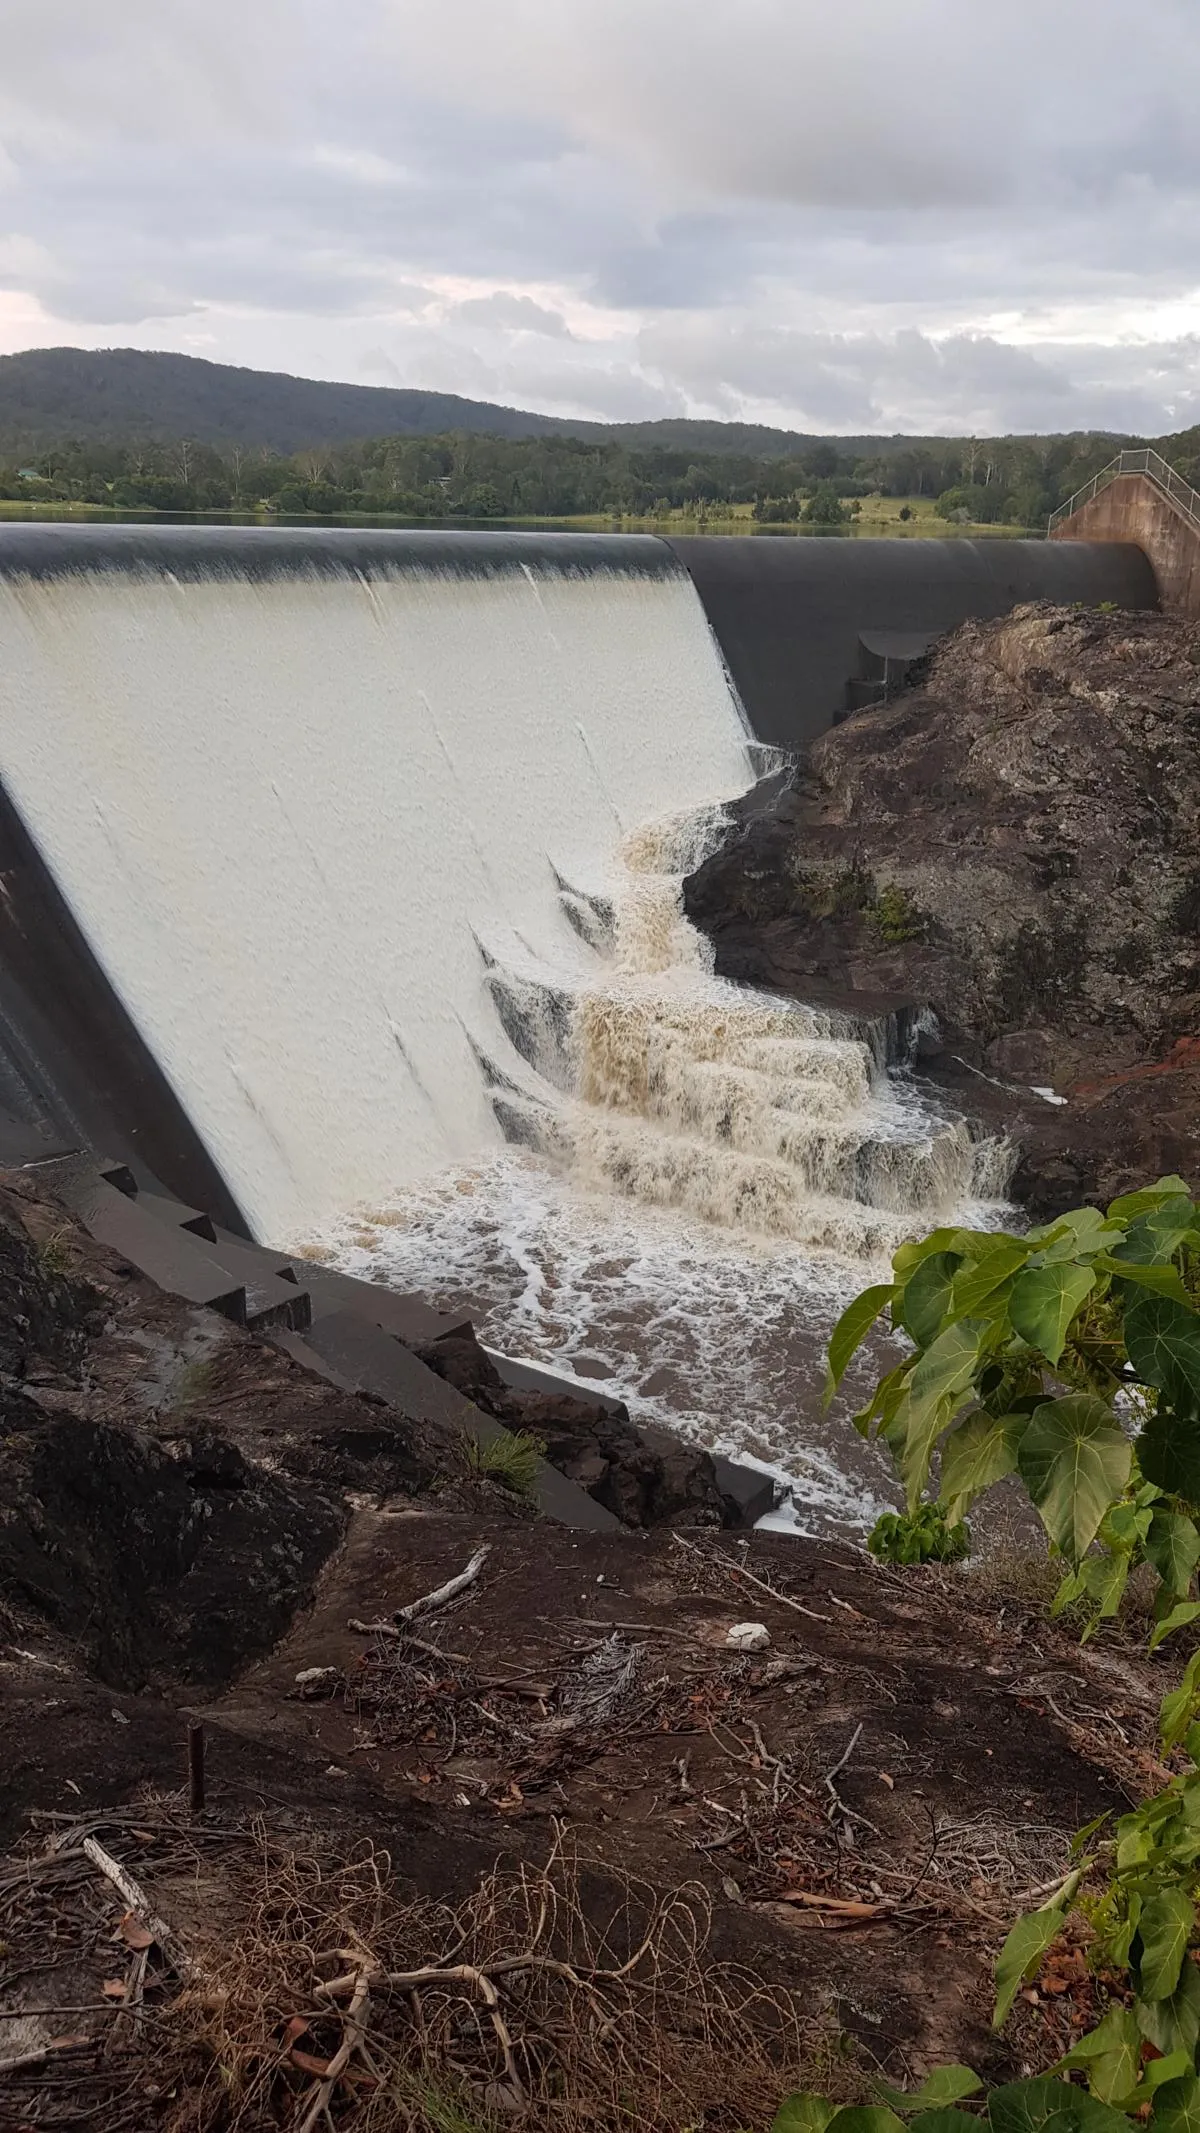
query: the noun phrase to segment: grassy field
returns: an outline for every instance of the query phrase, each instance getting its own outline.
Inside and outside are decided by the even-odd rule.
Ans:
[[[678,510],[659,517],[630,517],[604,513],[556,518],[513,518],[473,522],[462,518],[416,519],[397,514],[340,514],[328,521],[315,514],[306,519],[263,511],[220,511],[202,514],[158,513],[148,510],[123,511],[86,503],[28,503],[0,500],[0,521],[124,521],[141,522],[193,520],[259,525],[327,522],[364,525],[433,526],[484,524],[495,526],[555,527],[578,531],[732,535],[760,534],[764,537],[812,536],[839,531],[796,524],[759,526],[748,503],[701,515]],[[975,524],[952,525],[937,516],[931,497],[897,498],[871,496],[861,499],[861,513],[842,530],[863,538],[911,537],[1019,537],[1045,529]],[[906,521],[899,515],[906,506],[912,516]]]

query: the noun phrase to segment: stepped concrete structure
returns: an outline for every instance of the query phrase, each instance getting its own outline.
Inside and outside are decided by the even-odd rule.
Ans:
[[[1200,616],[1200,496],[1155,452],[1148,449],[1124,452],[1056,512],[1050,521],[1049,536],[1052,542],[1087,544],[1110,542],[1126,548],[1131,543],[1144,554],[1153,572],[1158,599],[1162,609],[1191,616]]]

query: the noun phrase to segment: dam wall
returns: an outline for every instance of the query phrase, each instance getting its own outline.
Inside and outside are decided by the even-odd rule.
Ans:
[[[172,1189],[193,1198],[201,1165],[215,1166],[251,1233],[280,1240],[501,1142],[480,1058],[508,1058],[489,970],[571,984],[588,953],[560,907],[561,878],[602,891],[613,851],[646,817],[730,798],[753,781],[748,738],[690,579],[660,542],[335,532],[20,528],[0,540],[0,777],[11,808],[75,924],[88,980],[77,987],[60,964],[38,1001],[68,1062],[87,1062],[142,1141],[138,1153]],[[26,867],[12,926],[36,946],[45,921]],[[179,1172],[178,1115],[196,1136],[186,1177]],[[137,1116],[156,1069],[164,1088],[155,1118]],[[116,1004],[97,1014],[97,972]],[[130,1080],[139,1042],[151,1065]]]
[[[1193,617],[1200,616],[1200,523],[1162,485],[1143,472],[1119,474],[1052,529],[1051,544],[1077,548],[1084,543],[1136,544],[1152,570],[1160,604],[1164,609]]]
[[[1032,599],[1143,608],[1156,606],[1159,595],[1150,562],[1131,538],[1053,542],[1011,539],[868,539],[752,536],[671,539],[670,544],[693,578],[743,703],[761,741],[791,749],[825,731],[847,709],[847,687],[863,669],[864,639],[931,640],[972,617],[992,617]]]
[[[942,629],[1033,597],[1152,604],[1154,579],[1139,551],[1108,544],[736,540],[461,532],[36,525],[0,529],[0,1161],[27,1161],[80,1146],[128,1164],[240,1232],[283,1242],[498,1147],[497,1086],[510,1086],[513,1111],[530,1098],[531,1067],[512,1042],[503,999],[570,999],[596,966],[579,914],[604,908],[621,848],[648,821],[716,807],[753,783],[758,740],[792,747],[838,710],[864,633]]]

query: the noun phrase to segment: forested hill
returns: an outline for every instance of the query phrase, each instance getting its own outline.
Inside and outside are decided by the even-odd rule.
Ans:
[[[214,363],[191,356],[124,349],[95,351],[53,347],[0,358],[0,456],[33,455],[46,445],[72,441],[111,444],[192,442],[291,453],[307,447],[345,444],[386,434],[431,435],[453,431],[516,438],[561,434],[605,434],[603,424],[576,423],[438,392],[324,382]]]

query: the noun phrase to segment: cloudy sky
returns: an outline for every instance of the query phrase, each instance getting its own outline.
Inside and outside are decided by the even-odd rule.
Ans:
[[[0,10],[0,352],[53,344],[163,348],[318,377],[438,388],[563,413],[622,419],[685,413],[762,421],[821,431],[979,431],[1113,427],[1155,434],[1200,420],[1200,10],[1193,0],[558,0],[4,0]]]

